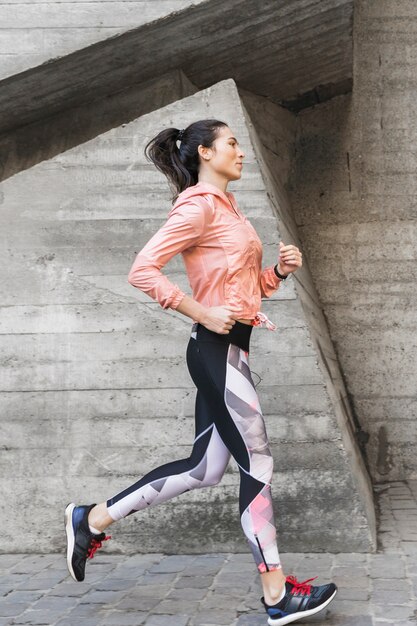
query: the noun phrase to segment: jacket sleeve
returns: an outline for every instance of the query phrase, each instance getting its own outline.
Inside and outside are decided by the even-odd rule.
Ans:
[[[260,279],[261,295],[263,297],[270,297],[278,288],[281,282],[281,280],[276,275],[274,271],[274,266],[270,266],[263,269],[261,273]]]
[[[167,220],[163,225],[152,237],[137,255],[128,275],[128,282],[145,293],[160,304],[164,309],[169,308],[176,309],[185,295],[178,285],[171,282],[160,270],[174,256],[186,249],[196,245],[205,228],[207,214],[203,205],[195,202],[186,202],[172,209]]]

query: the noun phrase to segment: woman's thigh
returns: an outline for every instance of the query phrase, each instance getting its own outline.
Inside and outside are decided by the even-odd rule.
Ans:
[[[191,338],[187,350],[187,362],[191,376],[212,415],[218,431],[225,444],[241,468],[250,473],[259,480],[269,481],[272,470],[272,460],[264,421],[255,387],[250,373],[247,353],[235,345],[198,340]]]

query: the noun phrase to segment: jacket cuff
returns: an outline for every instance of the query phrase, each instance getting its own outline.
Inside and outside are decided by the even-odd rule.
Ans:
[[[281,280],[276,274],[274,270],[274,266],[269,266],[262,271],[266,284],[267,285],[269,289],[276,290],[281,282]]]
[[[163,309],[170,308],[175,310],[178,306],[186,294],[177,286],[179,285],[175,285],[173,291],[170,296],[165,302],[163,305]]]

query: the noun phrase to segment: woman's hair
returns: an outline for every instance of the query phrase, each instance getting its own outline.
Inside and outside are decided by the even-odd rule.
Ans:
[[[147,159],[152,162],[167,178],[174,191],[173,202],[182,191],[198,182],[198,174],[200,163],[198,148],[200,144],[208,148],[212,147],[214,142],[217,137],[219,128],[229,126],[225,122],[215,119],[205,119],[194,122],[182,130],[175,128],[167,128],[158,133],[145,147],[144,152]],[[178,148],[177,141],[181,141]]]

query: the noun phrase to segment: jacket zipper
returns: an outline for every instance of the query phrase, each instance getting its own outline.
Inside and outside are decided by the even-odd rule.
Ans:
[[[229,198],[229,202],[233,210],[240,220],[241,220],[241,217],[233,205],[232,201]]]

